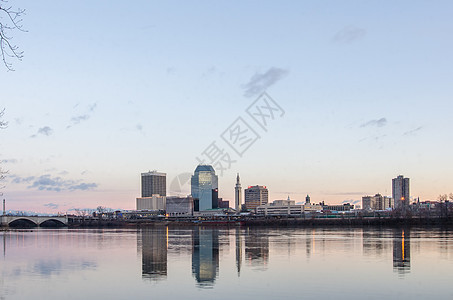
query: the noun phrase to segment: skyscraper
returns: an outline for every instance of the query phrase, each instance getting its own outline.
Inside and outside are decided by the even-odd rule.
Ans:
[[[254,209],[260,205],[264,205],[268,203],[268,191],[266,187],[267,186],[261,186],[258,185],[254,186],[250,186],[246,189],[245,190],[245,205],[247,209]]]
[[[150,171],[146,173],[141,173],[141,183],[142,197],[152,197],[153,195],[166,196],[166,173],[162,173],[155,171]]]
[[[405,209],[409,207],[410,192],[409,189],[409,178],[404,178],[404,175],[400,175],[396,178],[392,179],[392,196],[394,203],[395,208],[398,209]]]
[[[194,199],[198,199],[198,210],[201,211],[218,208],[218,177],[215,172],[214,168],[210,165],[203,165],[201,164],[197,166],[191,179],[191,192]]]
[[[241,210],[242,198],[242,188],[240,183],[239,172],[237,175],[237,182],[235,188],[235,208],[236,212],[239,212]]]

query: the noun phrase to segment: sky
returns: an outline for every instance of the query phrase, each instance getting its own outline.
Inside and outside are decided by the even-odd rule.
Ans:
[[[22,61],[12,60],[14,72],[0,65],[0,107],[5,109],[3,118],[9,126],[0,131],[0,159],[2,168],[9,171],[2,191],[8,209],[52,213],[103,206],[115,209],[135,209],[135,197],[140,197],[140,173],[152,170],[167,173],[168,195],[191,193],[186,180],[200,161],[213,164],[219,176],[219,195],[233,204],[236,173],[240,174],[242,186],[265,185],[269,190],[269,201],[289,198],[302,203],[308,193],[312,201],[336,204],[347,202],[359,204],[362,196],[379,193],[391,196],[391,179],[399,175],[410,178],[411,196],[434,201],[439,194],[452,192],[452,131],[453,26],[453,1],[131,1],[9,1],[10,5],[26,9],[22,25],[27,32],[12,32],[13,41],[25,53]]]

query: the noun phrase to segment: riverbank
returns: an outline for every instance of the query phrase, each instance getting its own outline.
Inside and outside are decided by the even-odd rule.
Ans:
[[[106,227],[121,227],[130,228],[154,226],[184,227],[187,226],[228,226],[233,227],[237,226],[258,227],[324,227],[328,226],[333,227],[349,227],[372,226],[389,227],[412,226],[424,227],[439,226],[453,226],[453,217],[412,217],[408,218],[398,217],[390,218],[369,217],[365,218],[244,218],[222,219],[193,220],[175,219],[161,219],[151,220],[147,219],[135,220],[85,220],[75,223],[68,224],[69,228]]]

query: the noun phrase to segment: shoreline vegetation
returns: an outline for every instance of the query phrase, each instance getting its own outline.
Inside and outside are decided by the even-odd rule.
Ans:
[[[419,227],[453,227],[453,217],[396,217],[386,218],[378,217],[356,218],[254,218],[218,219],[205,219],[201,220],[197,219],[147,219],[125,220],[87,218],[79,219],[70,219],[67,226],[59,225],[51,226],[45,226],[48,228],[56,228],[66,227],[71,229],[84,228],[130,228],[153,227],[171,227],[206,226],[235,227],[298,227],[302,228],[331,227],[402,227],[410,226]],[[23,223],[16,226],[9,226],[1,227],[2,231],[12,228],[32,228],[37,227],[27,223]]]
[[[321,227],[365,227],[369,226],[388,227],[414,226],[417,227],[435,227],[442,226],[453,227],[453,217],[439,217],[421,218],[417,217],[385,218],[376,218],[315,218],[311,219],[297,218],[263,218],[247,219],[225,220],[212,219],[202,220],[108,220],[87,220],[77,223],[69,223],[68,228],[107,227],[124,227],[128,228],[154,226],[182,227],[187,226],[239,226],[250,227],[254,226],[261,227],[306,227],[310,228]]]

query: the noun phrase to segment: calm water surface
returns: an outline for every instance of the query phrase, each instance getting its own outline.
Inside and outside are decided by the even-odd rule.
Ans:
[[[453,235],[451,231],[436,229],[274,229],[252,228],[199,228],[175,229],[163,227],[134,230],[114,229],[94,230],[46,229],[0,231],[1,257],[0,299],[150,299],[314,299],[382,299],[424,299],[428,298],[453,299]]]

